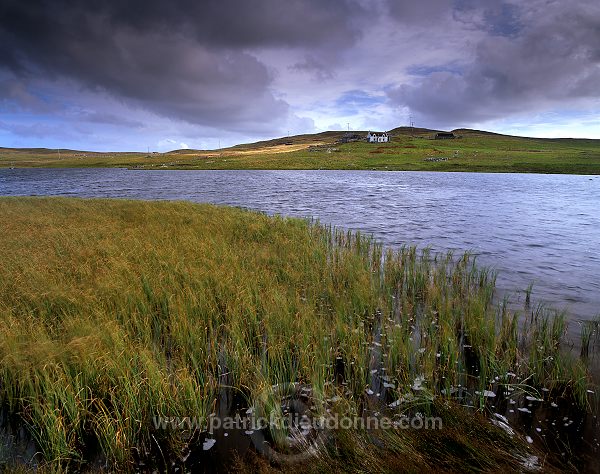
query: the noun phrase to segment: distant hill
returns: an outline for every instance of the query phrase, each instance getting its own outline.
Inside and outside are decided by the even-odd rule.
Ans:
[[[478,130],[460,128],[451,131],[457,139],[435,140],[436,134],[443,131],[417,127],[398,127],[387,131],[391,138],[390,143],[368,143],[364,140],[341,141],[348,133],[366,138],[368,130],[350,131],[342,130],[282,137],[213,150],[182,149],[163,153],[153,152],[95,152],[61,149],[30,148],[26,149],[0,148],[0,168],[53,168],[114,167],[135,169],[310,169],[412,171],[451,171],[536,173],[600,174],[600,140],[582,139],[552,139],[519,137]]]

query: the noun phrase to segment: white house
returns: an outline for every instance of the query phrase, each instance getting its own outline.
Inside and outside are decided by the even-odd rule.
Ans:
[[[387,133],[388,132],[373,132],[369,131],[367,137],[367,141],[371,143],[384,143],[389,141],[389,137]]]

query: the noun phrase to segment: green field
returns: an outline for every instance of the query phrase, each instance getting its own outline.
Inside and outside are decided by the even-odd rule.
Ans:
[[[362,414],[367,409],[395,416],[421,413],[443,419],[442,430],[341,430],[313,450],[308,464],[285,466],[256,455],[242,459],[231,458],[228,468],[240,471],[359,472],[395,472],[400,469],[458,471],[520,470],[525,456],[536,454],[547,473],[564,461],[525,443],[523,433],[512,437],[490,423],[483,392],[507,389],[516,401],[529,394],[550,401],[556,396],[587,410],[589,381],[585,360],[563,351],[567,322],[564,315],[540,309],[520,323],[519,315],[493,304],[495,275],[474,265],[470,256],[435,255],[409,248],[389,252],[367,237],[335,230],[302,220],[277,217],[237,209],[187,203],[49,198],[0,198],[0,381],[0,392],[5,420],[29,432],[41,454],[43,468],[49,471],[91,469],[133,471],[153,465],[159,472],[176,467],[186,470],[185,452],[202,453],[202,442],[208,435],[200,430],[159,430],[151,424],[154,416],[206,416],[217,409],[224,389],[267,414],[281,411],[277,388],[293,382],[310,387],[314,413]],[[451,397],[451,389],[459,385],[473,393],[474,409],[463,408]],[[379,401],[368,388],[385,371],[388,401]],[[285,452],[286,430],[272,429],[272,444]],[[2,437],[0,465],[14,467],[10,451]]]
[[[344,132],[328,132],[312,135],[304,135],[233,147],[216,151],[180,150],[167,153],[99,153],[62,150],[59,155],[58,150],[38,149],[0,149],[0,167],[121,167],[151,169],[326,169],[503,172],[586,174],[600,174],[600,140],[572,139],[539,139],[508,136],[470,130],[456,130],[457,139],[434,140],[435,130],[400,128],[391,131],[392,141],[386,144],[370,144],[363,142],[336,144]],[[311,151],[310,145],[321,146]]]

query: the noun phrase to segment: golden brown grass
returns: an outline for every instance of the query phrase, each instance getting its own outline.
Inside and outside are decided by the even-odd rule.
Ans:
[[[471,384],[482,390],[489,387],[489,378],[512,370],[535,385],[585,394],[586,376],[584,365],[560,354],[561,316],[540,315],[523,334],[516,331],[516,316],[492,307],[494,275],[473,265],[470,257],[434,256],[411,249],[386,252],[369,238],[330,229],[301,220],[272,217],[238,209],[186,203],[50,198],[1,198],[0,203],[1,243],[0,252],[0,393],[6,412],[27,425],[48,464],[54,468],[83,465],[92,446],[99,447],[108,465],[131,470],[134,461],[159,451],[169,457],[188,442],[184,432],[152,429],[152,416],[205,416],[215,409],[222,373],[230,373],[227,384],[250,400],[277,384],[295,381],[311,386],[322,399],[339,394],[352,412],[365,404],[365,389],[372,380],[373,347],[380,345],[384,354],[379,361],[395,383],[395,396],[401,397],[416,375],[424,374],[428,394],[439,396],[439,390],[468,381],[463,349],[467,337],[477,354],[481,378]],[[319,462],[335,471],[352,453],[368,452],[361,435],[344,443],[357,448],[332,452]],[[344,391],[336,383],[336,358],[343,360]],[[414,443],[388,440],[404,444],[416,463],[420,458]],[[454,437],[467,446],[468,431]],[[448,462],[456,453],[447,452],[439,462]],[[417,468],[423,469],[433,463],[428,457]],[[427,403],[425,409],[438,412],[435,404]]]

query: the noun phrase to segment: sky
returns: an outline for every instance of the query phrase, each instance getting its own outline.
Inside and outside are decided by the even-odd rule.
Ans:
[[[164,151],[183,148],[210,149],[276,137],[329,130],[387,130],[413,122],[415,126],[447,130],[466,127],[526,136],[600,138],[600,2],[596,0],[199,0],[98,0],[90,3],[73,0],[0,0],[0,146],[64,148],[104,151]]]

